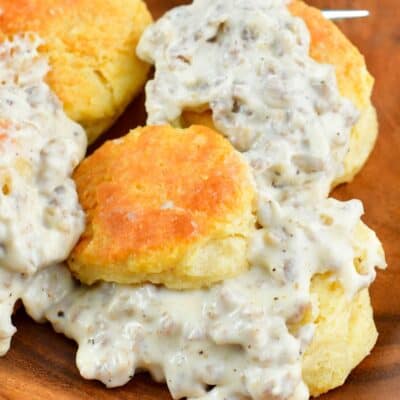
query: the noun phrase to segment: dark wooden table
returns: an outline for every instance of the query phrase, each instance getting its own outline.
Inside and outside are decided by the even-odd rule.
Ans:
[[[322,397],[321,400],[390,400],[400,399],[400,4],[399,0],[314,0],[309,2],[321,8],[368,8],[372,15],[367,19],[342,22],[338,24],[366,56],[369,69],[376,78],[374,102],[378,109],[380,124],[380,135],[376,148],[364,169],[351,184],[345,185],[336,190],[334,195],[341,199],[359,198],[364,202],[366,213],[364,220],[377,232],[385,247],[389,267],[387,271],[381,272],[371,290],[377,326],[380,334],[378,343],[372,354],[354,371],[344,386]],[[49,399],[60,400],[85,399],[166,400],[170,398],[165,388],[152,382],[146,375],[138,376],[122,389],[106,390],[100,383],[82,380],[74,364],[76,345],[62,336],[54,333],[48,325],[38,326],[30,321],[21,310],[14,319],[18,328],[11,351],[0,361],[0,399],[19,399],[39,400]],[[144,123],[143,96],[128,108],[129,109],[107,136],[113,137],[126,133],[128,129]],[[155,17],[159,17],[166,9],[184,2],[176,0],[147,0]]]

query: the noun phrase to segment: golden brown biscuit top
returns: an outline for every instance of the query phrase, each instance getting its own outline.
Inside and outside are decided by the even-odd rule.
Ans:
[[[58,22],[58,33],[62,31],[63,35],[57,36],[58,40],[70,42],[68,44],[73,44],[73,39],[80,29],[77,26],[83,26],[85,22],[97,20],[100,23],[112,19],[116,14],[123,15],[124,11],[119,5],[119,1],[99,0],[1,0],[0,3],[2,11],[0,17],[1,28],[4,33],[8,34],[12,34],[31,30],[39,34],[57,33],[55,20]],[[89,41],[95,38],[94,34],[98,34],[98,27],[87,24],[86,27]],[[74,22],[76,30],[67,31],[66,28],[74,29]],[[86,44],[90,45],[90,41]]]
[[[75,177],[83,207],[90,206],[96,201],[92,196],[97,196],[97,208],[93,216],[93,222],[100,225],[113,239],[120,249],[133,252],[160,246],[171,240],[189,241],[205,232],[210,219],[223,216],[226,211],[235,207],[240,194],[241,185],[238,177],[244,177],[245,170],[241,161],[226,141],[212,131],[198,127],[178,136],[173,129],[154,127],[130,134],[125,139],[109,142],[81,165],[76,172]],[[97,173],[102,181],[92,187],[86,180],[93,178]],[[113,245],[105,255],[111,255],[115,250]]]
[[[139,258],[145,254],[147,262],[158,252],[178,252],[214,233],[223,234],[227,225],[251,209],[254,194],[248,166],[227,140],[215,132],[205,127],[194,126],[186,130],[179,130],[166,126],[138,128],[123,138],[108,142],[82,162],[74,174],[81,203],[87,214],[87,229],[71,256],[76,263],[106,265],[124,262],[133,257]],[[167,262],[178,263],[170,260],[170,254],[155,256],[157,265],[144,266],[149,272],[159,271],[173,267]],[[233,234],[231,229],[224,234]]]

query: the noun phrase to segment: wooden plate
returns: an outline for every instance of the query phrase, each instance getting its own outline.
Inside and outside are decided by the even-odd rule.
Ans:
[[[321,400],[391,400],[400,399],[400,157],[400,11],[397,0],[315,0],[309,2],[321,8],[368,8],[373,15],[367,19],[342,22],[340,26],[366,56],[369,69],[376,78],[374,101],[378,109],[380,122],[380,136],[373,154],[364,169],[351,184],[340,187],[334,194],[341,199],[359,198],[364,202],[366,213],[364,220],[377,232],[385,247],[389,269],[380,273],[371,291],[377,325],[380,335],[378,343],[372,354],[355,370],[343,387],[321,397]],[[19,331],[14,337],[11,351],[0,362],[0,399],[19,399],[39,400],[90,399],[166,400],[171,398],[164,386],[153,383],[147,375],[138,376],[123,388],[107,390],[99,382],[85,381],[80,377],[74,362],[76,347],[74,343],[54,333],[49,325],[38,326],[29,320],[21,309],[14,319]],[[143,95],[131,106],[105,138],[110,138],[124,134],[131,128],[144,123]],[[151,10],[156,18],[170,7],[184,3],[177,0],[147,0]]]

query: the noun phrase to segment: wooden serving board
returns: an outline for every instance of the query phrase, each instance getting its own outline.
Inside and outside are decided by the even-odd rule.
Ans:
[[[364,220],[377,232],[385,247],[389,267],[387,271],[379,273],[371,292],[377,326],[380,333],[378,343],[372,354],[354,371],[344,386],[321,397],[321,400],[400,400],[400,15],[399,0],[314,0],[309,2],[321,8],[365,8],[371,11],[372,16],[366,19],[341,22],[340,26],[365,55],[370,70],[376,78],[374,102],[378,109],[380,124],[380,135],[376,148],[364,169],[351,184],[345,185],[336,190],[334,195],[341,199],[359,198],[364,202],[366,213]],[[58,400],[87,399],[166,400],[171,398],[164,386],[153,383],[147,375],[139,375],[123,388],[107,390],[101,383],[83,380],[76,369],[74,360],[76,348],[74,343],[53,332],[49,325],[36,325],[20,310],[14,319],[19,331],[14,337],[11,351],[0,361],[0,399],[19,400],[35,400],[50,399]],[[124,135],[131,128],[144,123],[143,95],[130,106],[106,138]],[[148,0],[149,7],[156,18],[168,9],[184,2],[177,0]]]

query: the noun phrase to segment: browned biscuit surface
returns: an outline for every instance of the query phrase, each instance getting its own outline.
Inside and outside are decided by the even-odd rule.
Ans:
[[[139,128],[120,139],[108,142],[82,163],[74,174],[81,203],[87,214],[87,228],[69,259],[70,268],[79,279],[89,284],[101,279],[121,283],[133,283],[149,281],[177,288],[201,287],[240,273],[247,267],[246,255],[247,239],[254,224],[254,218],[252,212],[254,192],[250,171],[239,153],[219,134],[205,127],[196,126],[183,130],[164,126]]]

